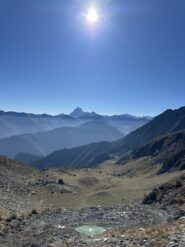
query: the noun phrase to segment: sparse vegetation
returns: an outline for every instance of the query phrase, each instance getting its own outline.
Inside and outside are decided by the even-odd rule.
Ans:
[[[6,222],[10,223],[12,221],[16,219],[17,219],[17,217],[16,213],[12,213],[11,215],[6,218]]]
[[[185,202],[185,175],[183,175],[179,177],[173,179],[153,190],[147,195],[144,198],[143,203],[148,204],[152,204],[159,203],[165,205],[183,205]]]
[[[0,224],[3,231],[2,237],[11,240],[16,247],[22,246],[19,241],[25,242],[29,238],[30,242],[36,238],[38,242],[42,240],[46,246],[50,237],[56,234],[56,227],[61,227],[60,235],[64,233],[68,240],[63,240],[62,246],[70,246],[67,241],[70,240],[73,246],[84,246],[80,239],[73,231],[70,224],[83,224],[89,221],[98,223],[99,222],[106,224],[111,220],[112,231],[105,233],[105,236],[96,245],[90,240],[85,246],[118,246],[122,241],[129,246],[143,246],[143,243],[151,244],[152,247],[158,247],[157,243],[164,247],[169,240],[171,228],[166,225],[162,231],[158,230],[164,226],[144,227],[142,231],[136,226],[132,227],[131,225],[136,223],[141,225],[147,221],[149,225],[159,223],[159,219],[166,222],[166,218],[169,213],[159,211],[160,209],[156,207],[140,204],[145,194],[147,194],[156,187],[163,189],[166,193],[156,193],[156,199],[164,204],[163,196],[168,200],[168,190],[178,192],[174,194],[169,193],[176,202],[182,211],[183,205],[184,207],[182,190],[183,186],[183,182],[176,179],[184,171],[169,173],[165,173],[159,176],[155,174],[159,167],[151,166],[152,169],[147,168],[149,160],[148,157],[135,161],[129,161],[124,166],[120,165],[115,165],[114,161],[110,161],[95,169],[83,169],[79,170],[69,169],[48,169],[43,171],[31,168],[27,169],[24,165],[21,165],[5,158],[2,158],[3,163],[0,167],[0,180],[3,185],[0,192],[3,199],[0,201],[2,209],[12,211],[12,207],[17,206],[15,214],[10,215]],[[180,226],[174,222],[174,231],[172,235],[177,235],[181,228],[182,224]],[[35,232],[44,230],[43,235],[32,235]],[[66,182],[61,186],[58,182],[61,178]],[[169,181],[173,179],[167,187],[163,183]],[[118,209],[124,205],[126,207],[120,211]],[[184,215],[181,212],[176,218]],[[159,214],[157,221],[153,219]],[[125,224],[125,229],[119,228]],[[28,231],[24,232],[25,226]],[[120,221],[119,226],[115,224]],[[64,226],[59,224],[65,222]],[[13,185],[10,187],[10,180]],[[31,193],[36,190],[38,193]],[[120,237],[125,234],[127,237]],[[150,212],[154,212],[151,217]],[[104,238],[108,240],[104,243]],[[129,202],[131,204],[128,209]],[[181,241],[180,237],[177,241]],[[14,231],[13,236],[11,231]],[[136,238],[132,236],[139,236]],[[148,213],[145,212],[149,209]],[[18,216],[24,214],[24,216]]]
[[[0,214],[0,221],[3,221],[3,218]]]
[[[36,214],[34,215],[38,214],[38,211],[36,209],[32,209],[31,214],[33,215]]]

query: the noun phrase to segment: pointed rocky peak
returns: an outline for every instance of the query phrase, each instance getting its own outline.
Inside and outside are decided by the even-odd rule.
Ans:
[[[79,118],[83,117],[82,118],[86,117],[84,118],[92,118],[103,117],[95,112],[87,112],[83,111],[83,109],[79,107],[78,107],[74,109],[73,112],[70,113],[70,116]]]
[[[79,117],[84,115],[86,113],[81,109],[83,108],[78,107],[76,108],[69,114],[74,117]]]

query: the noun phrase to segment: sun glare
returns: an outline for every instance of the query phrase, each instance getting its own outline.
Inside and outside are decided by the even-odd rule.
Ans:
[[[87,19],[89,23],[94,24],[94,23],[98,22],[99,17],[98,12],[95,8],[91,7],[92,8],[89,8],[87,15]]]

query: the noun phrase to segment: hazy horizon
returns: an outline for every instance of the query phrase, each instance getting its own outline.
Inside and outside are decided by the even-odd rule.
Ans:
[[[62,111],[54,113],[50,112],[45,112],[29,111],[20,111],[9,109],[10,110],[0,109],[0,111],[9,112],[25,113],[39,115],[45,114],[54,116],[62,114],[70,115],[76,108],[80,108],[85,112],[91,113],[94,112],[100,115],[105,115],[109,116],[118,115],[127,115],[127,114],[132,116],[139,117],[154,117],[160,114],[169,109],[175,110],[185,106],[180,106],[176,108],[170,108],[164,109],[164,111],[157,113],[159,114],[154,115],[138,114],[132,114],[128,112],[124,112],[110,113],[100,112],[93,110],[85,109],[79,106],[77,106],[72,109],[68,111]]]
[[[13,1],[9,0],[0,0],[0,30],[1,34],[0,45],[0,74],[1,96],[0,109],[7,111],[12,111],[55,114],[71,112],[75,107],[79,106],[88,111],[92,110],[99,113],[109,115],[126,113],[134,115],[149,115],[154,116],[170,108],[174,109],[185,105],[185,75],[184,71],[185,59],[185,31],[184,27],[185,21],[185,0],[159,0],[152,1],[144,0],[139,1],[135,0],[99,1],[50,0],[40,1],[34,0],[30,1],[20,0]],[[92,5],[96,7],[98,18],[97,23],[89,23],[87,16],[88,10]]]

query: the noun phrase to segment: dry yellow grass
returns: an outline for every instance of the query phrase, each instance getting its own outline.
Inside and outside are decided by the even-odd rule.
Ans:
[[[44,201],[44,203],[48,206],[60,208],[62,207],[71,208],[78,208],[101,205],[102,206],[112,206],[119,205],[141,201],[145,195],[155,187],[160,185],[183,173],[183,172],[172,173],[168,173],[161,175],[153,175],[153,169],[149,174],[149,172],[135,176],[130,177],[124,176],[113,176],[112,174],[118,169],[124,169],[121,167],[116,167],[111,164],[95,169],[91,169],[73,170],[67,172],[56,170],[52,170],[48,171],[50,177],[60,178],[64,179],[65,183],[77,188],[76,192],[70,194],[50,193],[43,187],[38,190],[38,195],[39,199]]]

